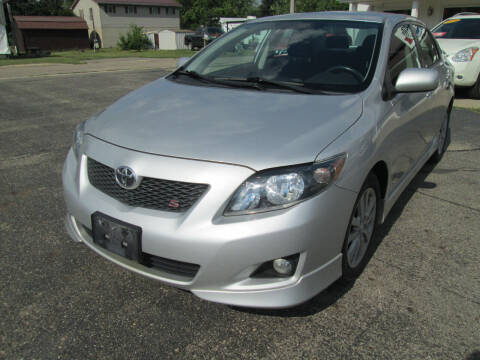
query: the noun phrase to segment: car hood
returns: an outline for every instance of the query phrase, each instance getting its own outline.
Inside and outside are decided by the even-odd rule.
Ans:
[[[362,114],[362,98],[357,95],[313,95],[188,85],[161,79],[149,84],[125,96],[86,123],[85,132],[105,141],[127,148],[154,154],[243,165],[256,170],[313,161],[320,151],[354,123]]]
[[[444,39],[438,38],[436,39],[440,46],[448,55],[452,56],[456,54],[457,52],[470,47],[480,47],[480,40],[470,39]]]

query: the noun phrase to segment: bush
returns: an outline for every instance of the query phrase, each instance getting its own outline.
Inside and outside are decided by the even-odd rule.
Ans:
[[[123,34],[120,38],[118,42],[118,46],[123,50],[144,50],[149,48],[152,46],[148,38],[143,32],[143,27],[134,24],[130,25],[130,29],[125,36]]]

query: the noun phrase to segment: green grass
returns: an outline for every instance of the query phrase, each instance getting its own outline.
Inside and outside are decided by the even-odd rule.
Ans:
[[[86,62],[86,60],[106,59],[131,57],[152,58],[171,58],[188,57],[192,56],[196,52],[189,50],[149,50],[139,51],[121,50],[114,48],[110,49],[100,49],[95,52],[89,49],[84,51],[78,50],[53,52],[50,56],[35,58],[24,58],[0,59],[0,66],[5,65],[30,64],[52,63],[81,64]]]
[[[459,109],[472,111],[480,113],[480,108],[471,108],[459,106],[455,106],[455,108]]]

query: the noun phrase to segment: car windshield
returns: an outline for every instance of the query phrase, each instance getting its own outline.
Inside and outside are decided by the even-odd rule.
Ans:
[[[448,20],[443,23],[433,30],[433,34],[436,38],[447,39],[480,39],[480,18],[472,19],[465,19],[454,19]]]
[[[357,92],[366,88],[372,80],[378,54],[383,24],[378,23],[354,21],[308,20],[282,21],[250,22],[238,27],[215,41],[179,70],[176,74],[190,75],[190,80],[208,82],[215,87],[215,80],[220,81],[222,86],[237,86],[246,87],[253,82],[264,90],[296,91],[302,88],[304,92]],[[174,73],[173,80],[181,81],[179,76]]]

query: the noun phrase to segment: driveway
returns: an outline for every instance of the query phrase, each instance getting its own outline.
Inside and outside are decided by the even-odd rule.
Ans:
[[[115,58],[111,59],[90,60],[83,64],[55,64],[51,63],[39,64],[30,64],[10,66],[0,66],[0,80],[7,80],[30,79],[37,77],[73,75],[78,75],[90,73],[94,74],[99,73],[132,71],[155,70],[160,68],[166,70],[172,70],[176,68],[177,59],[167,58]]]
[[[455,359],[479,359],[480,355],[480,150],[480,113],[455,108],[452,120],[452,143],[443,160],[435,167],[425,167],[409,186],[380,230],[376,241],[377,249],[361,277],[351,286],[335,284],[307,303],[289,310],[273,311],[241,309],[205,302],[189,294],[128,272],[108,262],[83,246],[69,240],[62,226],[65,209],[62,198],[61,177],[62,164],[71,142],[74,126],[130,91],[163,75],[164,63],[148,69],[90,72],[65,76],[58,68],[49,73],[40,68],[33,78],[27,72],[9,67],[0,70],[0,359],[27,359],[236,358]]]

